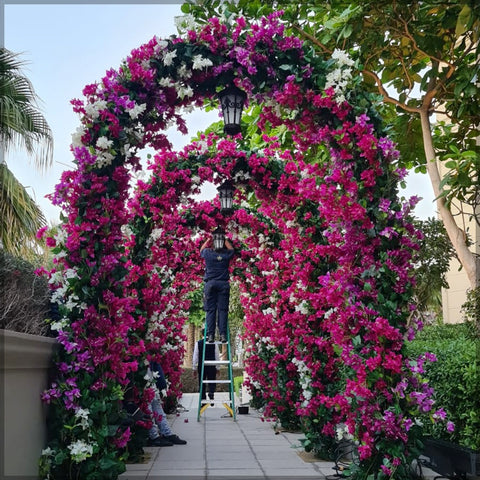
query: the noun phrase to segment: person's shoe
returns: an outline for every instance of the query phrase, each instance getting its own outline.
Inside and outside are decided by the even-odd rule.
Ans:
[[[180,445],[184,445],[188,442],[178,437],[178,435],[173,434],[165,437],[164,438],[173,444]]]
[[[148,446],[158,447],[173,446],[174,443],[167,438],[169,437],[162,437],[160,436],[154,439],[149,439]]]
[[[214,336],[213,334],[209,334],[207,338],[207,343],[214,343],[215,339],[214,341]]]
[[[226,335],[222,334],[221,336],[220,334],[220,342],[223,343],[227,343],[227,339]]]

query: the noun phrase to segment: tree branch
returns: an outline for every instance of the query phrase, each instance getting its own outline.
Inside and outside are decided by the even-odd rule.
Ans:
[[[367,76],[368,76],[374,80],[380,93],[382,96],[385,102],[393,104],[397,106],[402,109],[411,113],[420,113],[420,108],[415,107],[411,107],[390,96],[383,85],[381,80],[376,73],[368,70],[362,70],[362,73]]]
[[[328,49],[325,45],[320,42],[312,35],[306,32],[299,25],[295,24],[294,23],[293,28],[293,29],[299,33],[302,36],[309,40],[314,44],[320,48],[321,48],[324,53],[328,53],[331,54],[333,50]]]

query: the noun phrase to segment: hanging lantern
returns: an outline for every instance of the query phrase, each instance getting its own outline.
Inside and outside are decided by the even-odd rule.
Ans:
[[[233,201],[234,187],[231,181],[226,180],[222,185],[218,187],[217,191],[218,190],[221,208],[222,213],[227,214],[231,213],[233,210]]]
[[[231,86],[226,88],[218,94],[222,110],[224,121],[224,132],[229,135],[234,135],[241,132],[241,117],[244,104],[246,97],[246,93],[234,86]]]
[[[219,250],[223,248],[224,247],[225,237],[225,233],[223,229],[219,227],[218,227],[212,232],[213,238],[213,242],[214,248],[215,250]]]

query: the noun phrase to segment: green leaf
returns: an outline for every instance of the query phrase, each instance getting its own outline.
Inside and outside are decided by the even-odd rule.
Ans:
[[[457,164],[457,162],[452,160],[445,162],[445,167],[451,169],[452,169],[456,168]]]
[[[113,469],[113,468],[118,466],[119,462],[118,461],[110,457],[102,456],[99,462],[100,469],[104,470],[108,470]]]

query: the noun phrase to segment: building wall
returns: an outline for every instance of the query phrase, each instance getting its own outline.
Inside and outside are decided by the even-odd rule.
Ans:
[[[450,269],[446,276],[449,289],[442,289],[443,317],[444,323],[458,323],[464,321],[461,311],[461,307],[465,303],[467,292],[470,288],[470,283],[464,270],[459,270],[460,264],[456,259],[452,259],[450,263]],[[474,219],[469,219],[472,213],[472,209],[466,205],[459,203],[451,208],[457,224],[462,230],[466,231],[472,243],[471,250],[480,255],[480,229]],[[441,164],[440,171],[442,178],[446,172],[446,170]],[[460,214],[460,209],[464,209],[465,215]]]
[[[466,300],[466,293],[470,286],[467,276],[463,270],[459,270],[460,264],[455,258],[450,263],[450,269],[447,275],[447,281],[449,285],[449,289],[442,289],[443,317],[445,323],[459,323],[463,321],[461,309]]]

